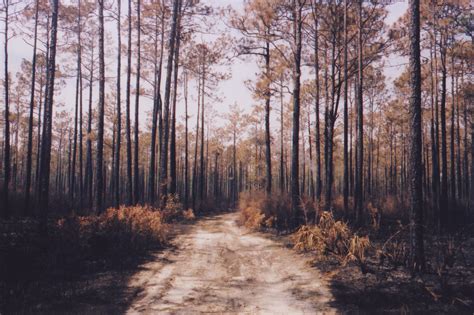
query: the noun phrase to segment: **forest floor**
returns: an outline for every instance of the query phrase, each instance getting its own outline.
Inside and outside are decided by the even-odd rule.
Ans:
[[[131,314],[142,313],[206,313],[285,314],[322,313],[338,313],[337,309],[330,306],[333,300],[328,284],[317,270],[309,266],[302,257],[279,242],[258,233],[251,233],[236,225],[237,213],[232,213],[205,218],[199,221],[185,233],[174,239],[174,250],[166,250],[156,255],[156,259],[142,266],[142,270],[131,278],[129,286],[140,290],[127,312]]]
[[[191,224],[182,222],[172,224],[171,245],[136,257],[123,257],[124,263],[118,268],[103,266],[102,271],[69,276],[45,274],[26,291],[17,290],[16,299],[19,304],[11,309],[16,313],[69,314],[167,314],[212,313],[255,314],[374,313],[440,313],[473,314],[474,281],[471,264],[474,259],[474,238],[469,238],[464,247],[464,263],[455,266],[445,278],[431,273],[414,279],[404,268],[379,267],[376,261],[367,261],[370,272],[363,274],[355,263],[344,265],[332,260],[315,262],[313,253],[298,253],[292,249],[291,235],[281,236],[274,233],[251,232],[237,224],[239,214],[235,212],[204,217]]]

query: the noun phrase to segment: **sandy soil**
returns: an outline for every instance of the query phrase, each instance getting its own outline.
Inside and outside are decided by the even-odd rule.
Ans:
[[[328,304],[333,299],[326,284],[319,273],[306,264],[305,259],[279,243],[258,234],[247,231],[236,224],[237,214],[232,213],[201,220],[174,241],[176,248],[157,254],[155,260],[142,266],[142,270],[131,278],[129,286],[140,290],[127,312],[129,314],[143,313],[147,314],[166,313],[180,314],[205,313],[276,314],[312,314],[319,313],[330,314],[338,312]]]

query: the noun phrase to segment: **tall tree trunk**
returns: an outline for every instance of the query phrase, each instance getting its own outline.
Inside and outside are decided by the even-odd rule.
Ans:
[[[309,183],[308,187],[309,191],[309,195],[314,202],[315,193],[314,195],[314,184],[313,163],[312,145],[311,124],[311,119],[310,112],[311,112],[310,108],[308,108],[307,115],[308,139],[309,153],[309,165],[308,169],[309,175]]]
[[[114,186],[114,204],[117,209],[120,205],[120,164],[121,142],[121,1],[117,1],[117,60],[116,97],[116,125],[117,131],[115,152],[114,163],[114,175],[113,177],[115,181]]]
[[[265,157],[266,161],[266,190],[267,194],[270,194],[272,189],[272,176],[271,153],[271,149],[270,126],[270,94],[271,96],[270,87],[270,44],[268,40],[267,40],[265,48],[265,73],[266,79],[268,83],[266,87],[265,96],[265,143],[266,153]]]
[[[362,0],[358,0],[358,78],[357,101],[357,153],[356,151],[357,157],[355,188],[355,206],[356,220],[358,224],[361,224],[363,219],[363,147],[363,66],[362,27]]]
[[[184,169],[184,207],[187,211],[189,204],[188,206],[189,188],[189,168],[188,145],[188,79],[187,72],[185,72],[184,75],[184,91],[185,113],[185,159],[184,164],[185,162]]]
[[[299,140],[300,118],[300,89],[301,67],[302,34],[302,5],[300,0],[292,0],[293,8],[293,20],[294,48],[293,55],[294,53],[293,78],[293,124],[292,147],[291,179],[292,210],[294,215],[295,225],[298,225],[301,221],[299,182]]]
[[[430,52],[430,66],[432,74],[430,77],[431,83],[431,124],[430,128],[431,138],[432,164],[432,180],[431,187],[432,185],[433,205],[433,221],[437,226],[437,221],[439,201],[439,154],[437,138],[437,127],[435,124],[437,120],[437,77],[437,70],[434,64],[434,57],[436,53],[436,39],[433,35],[433,39],[434,43],[430,45],[432,46]]]
[[[169,129],[169,123],[170,99],[171,87],[174,53],[176,41],[177,23],[181,0],[176,0],[173,4],[172,22],[168,47],[168,56],[166,74],[164,109],[163,125],[164,131],[164,136],[160,154],[161,158],[160,159],[161,163],[160,168],[160,185],[161,207],[163,208],[166,204],[166,200],[168,180],[168,151]]]
[[[30,103],[29,112],[28,133],[26,171],[25,199],[25,214],[29,214],[30,212],[31,181],[32,173],[33,139],[33,128],[35,96],[36,71],[37,53],[37,47],[38,20],[39,5],[38,0],[35,0],[35,20],[33,46],[32,71],[31,84]]]
[[[464,182],[465,196],[469,196],[470,194],[470,184],[469,175],[469,158],[468,135],[468,105],[469,103],[465,100],[463,100],[463,115],[464,133],[463,137],[464,146],[463,155],[464,159],[463,168],[463,174],[464,174],[463,178]],[[462,59],[461,64],[461,86],[464,86],[464,62]],[[469,197],[466,197],[467,201],[469,206]]]
[[[283,87],[283,75],[281,76],[280,95],[280,189],[281,193],[285,193],[285,183],[284,162],[284,108]]]
[[[126,141],[127,139],[126,147],[127,163],[126,172],[127,188],[126,186],[127,205],[131,205],[133,202],[133,189],[132,166],[131,131],[130,109],[131,101],[131,68],[132,46],[132,9],[131,0],[128,0],[128,34],[127,57],[127,62],[126,105]]]
[[[199,139],[199,129],[200,107],[200,103],[201,83],[201,79],[199,75],[198,78],[198,94],[197,98],[198,102],[196,120],[195,137],[194,158],[193,174],[192,185],[192,206],[194,211],[196,211],[197,188],[197,154]]]
[[[9,26],[9,0],[5,0],[4,3],[5,16],[4,45],[4,88],[5,102],[4,119],[5,123],[4,130],[4,168],[3,203],[3,207],[2,216],[5,218],[9,218],[10,214],[9,203],[9,199],[10,169],[11,165],[10,156],[10,135],[9,92],[9,79],[8,56],[8,48],[9,34],[8,30]]]
[[[456,145],[457,148],[456,153],[456,165],[457,193],[457,197],[460,202],[463,197],[463,188],[461,168],[461,146],[460,123],[460,111],[459,100],[458,79],[457,75],[455,81],[456,103]]]
[[[327,107],[327,121],[326,125],[327,131],[327,158],[326,165],[327,163],[326,176],[325,205],[326,211],[330,211],[332,207],[332,197],[333,175],[333,137],[334,131],[335,113],[336,95],[335,80],[336,72],[335,74],[336,60],[336,30],[332,30],[331,51],[331,107]]]
[[[177,190],[176,159],[176,110],[177,96],[178,82],[179,60],[179,55],[181,39],[180,40],[181,32],[181,28],[180,24],[181,18],[179,13],[177,22],[176,45],[174,59],[174,64],[173,95],[172,104],[173,108],[172,113],[171,129],[170,150],[170,193],[175,194]],[[181,12],[181,3],[179,9]]]
[[[441,187],[440,208],[441,212],[440,214],[441,222],[446,222],[447,217],[448,197],[448,177],[447,154],[446,126],[446,84],[447,76],[446,53],[446,44],[445,35],[441,34],[440,46],[441,54],[441,71],[442,75],[441,82],[441,106],[440,110],[441,124],[441,160],[442,168]]]
[[[349,182],[348,155],[348,59],[348,54],[347,47],[348,43],[347,24],[347,0],[344,0],[344,102],[343,125],[343,143],[343,161],[344,165],[343,176],[343,201],[344,213],[348,215],[348,204]]]
[[[40,181],[39,204],[39,208],[41,216],[41,225],[43,232],[46,232],[46,223],[48,211],[49,193],[50,171],[51,152],[52,132],[53,103],[56,62],[56,53],[57,31],[59,0],[52,0],[52,4],[51,9],[52,13],[51,18],[51,30],[47,68],[47,89],[45,105],[43,113],[43,126],[41,152]]]
[[[36,162],[35,177],[35,181],[34,190],[37,197],[39,190],[39,181],[40,165],[41,137],[42,118],[43,90],[43,76],[44,68],[42,65],[40,68],[40,91],[38,99],[38,122],[37,129],[36,134],[37,132],[36,154]]]
[[[318,17],[314,11],[315,35],[314,51],[315,57],[315,83],[316,87],[315,104],[315,137],[316,159],[316,196],[317,200],[320,200],[322,188],[321,171],[321,166],[320,129],[320,94],[319,67],[320,69],[319,60],[319,42]]]
[[[206,73],[205,69],[206,63],[206,53],[204,53],[202,64],[202,74],[201,97],[201,136],[200,159],[200,168],[199,177],[200,181],[199,186],[199,200],[201,204],[204,199],[204,191],[205,175],[204,170],[205,172],[204,165],[204,143],[205,121],[204,122],[205,114],[205,91]]]
[[[451,187],[450,194],[450,198],[454,204],[456,197],[456,184],[455,161],[455,117],[456,113],[455,100],[455,81],[454,56],[455,55],[451,54],[451,94],[452,98],[451,111],[450,139],[450,189]]]
[[[81,212],[83,208],[84,190],[84,185],[83,162],[83,88],[82,65],[82,42],[81,38],[82,30],[82,22],[81,9],[81,0],[79,0],[78,5],[79,5],[78,20],[78,40],[79,48],[78,52],[79,56],[78,57],[79,61],[78,62],[80,66],[79,69],[79,209]]]
[[[99,12],[98,16],[99,22],[99,91],[98,114],[97,137],[96,168],[96,200],[95,209],[97,213],[102,213],[104,206],[104,178],[103,171],[104,165],[103,161],[104,133],[104,118],[105,96],[105,67],[104,44],[104,17],[103,13],[104,9],[104,0],[99,0]]]
[[[421,75],[420,52],[420,4],[419,0],[410,0],[410,75],[411,94],[409,111],[410,115],[410,155],[409,160],[410,166],[409,179],[410,199],[410,208],[411,260],[411,268],[416,271],[421,271],[425,268],[423,238],[423,202],[422,179],[422,121],[421,98]]]
[[[94,52],[92,48],[91,55],[90,71],[89,84],[89,88],[88,111],[87,135],[86,146],[86,170],[85,189],[87,197],[87,206],[90,210],[92,208],[93,190],[93,165],[92,158],[92,142],[91,138],[92,132],[92,101],[93,92],[94,62]]]
[[[81,4],[80,0],[78,2],[78,11],[77,24],[78,28],[77,33],[78,40],[77,45],[77,52],[76,87],[75,95],[74,124],[73,147],[72,158],[71,175],[69,186],[69,191],[70,201],[74,209],[75,205],[76,191],[76,166],[78,134],[79,106],[79,96],[81,92],[81,66],[82,68],[81,59],[81,43],[80,39],[81,33],[81,10],[80,12]],[[82,177],[78,180],[82,181]],[[80,125],[79,128],[83,128]]]
[[[141,52],[141,0],[137,0],[137,63],[136,86],[135,111],[134,134],[134,184],[133,186],[134,190],[134,194],[133,203],[137,205],[140,201],[140,186],[139,157],[139,112],[140,90]]]
[[[162,66],[163,60],[164,38],[164,17],[162,14],[161,21],[161,39],[160,56],[158,64],[156,61],[157,57],[158,37],[158,17],[156,14],[155,21],[155,77],[154,90],[153,111],[152,124],[151,139],[150,154],[149,177],[149,199],[152,206],[155,202],[155,198],[156,194],[155,190],[155,186],[156,154],[156,138],[158,119],[161,118],[161,80]],[[161,122],[160,124],[160,131],[161,129]],[[161,130],[160,132],[160,139],[161,137]],[[161,142],[158,144],[161,145]]]

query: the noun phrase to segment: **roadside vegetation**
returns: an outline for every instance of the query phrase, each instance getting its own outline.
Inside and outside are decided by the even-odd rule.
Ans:
[[[264,193],[258,194],[240,194],[238,223],[248,229],[276,234],[280,240],[304,255],[312,266],[321,270],[330,281],[333,293],[341,307],[346,310],[377,312],[435,312],[468,313],[474,306],[474,276],[472,269],[474,246],[472,230],[463,227],[456,232],[443,235],[428,233],[426,240],[426,250],[427,269],[423,275],[414,275],[409,265],[409,228],[408,221],[401,202],[392,198],[366,204],[366,215],[363,226],[350,225],[347,215],[336,200],[331,211],[320,210],[317,202],[302,202],[306,220],[301,226],[292,228],[288,225],[289,219],[287,213],[291,213],[291,204],[285,196],[278,197],[274,196],[266,197]]]

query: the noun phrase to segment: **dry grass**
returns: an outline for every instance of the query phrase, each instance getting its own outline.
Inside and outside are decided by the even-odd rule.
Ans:
[[[239,218],[238,223],[241,225],[253,230],[257,230],[261,227],[264,222],[265,216],[264,211],[265,195],[257,193],[251,196],[249,193],[241,193],[239,200]]]
[[[109,209],[99,216],[76,216],[49,220],[46,234],[40,233],[38,220],[22,220],[0,221],[0,310],[11,307],[21,309],[25,299],[36,300],[37,296],[52,295],[56,297],[61,296],[63,290],[70,290],[70,286],[84,276],[117,268],[124,270],[130,266],[134,266],[151,250],[165,246],[169,238],[169,225],[164,222],[163,214],[153,208],[137,206],[117,209]]]
[[[161,210],[165,222],[174,222],[178,220],[183,218],[183,206],[180,201],[179,196],[174,194],[169,194],[168,196],[167,194],[166,204],[165,208]]]
[[[256,230],[263,228],[274,228],[278,230],[288,230],[291,225],[292,219],[293,218],[290,199],[284,195],[274,195],[268,196],[263,192],[246,192],[240,194],[238,207],[240,212],[239,220],[239,224],[248,228]]]
[[[366,252],[370,246],[370,242],[368,237],[361,237],[353,233],[345,222],[335,220],[332,214],[328,212],[322,212],[319,221],[317,225],[303,225],[293,236],[294,248],[301,251],[310,251],[316,253],[316,260],[323,260],[330,256],[337,258],[340,262],[345,264],[349,261],[356,261],[365,273]]]
[[[192,221],[196,219],[194,218],[196,218],[194,213],[192,209],[187,209],[189,210],[184,210],[183,213],[183,219],[187,221]]]
[[[46,235],[40,233],[37,220],[29,220],[5,222],[0,226],[0,280],[20,278],[25,276],[24,272],[31,273],[25,277],[35,277],[35,272],[43,272],[63,270],[67,273],[76,273],[96,268],[96,261],[109,262],[115,264],[125,263],[136,255],[144,254],[147,250],[164,246],[167,242],[169,229],[163,218],[162,213],[151,208],[139,206],[135,207],[122,207],[118,209],[109,209],[99,216],[76,217],[69,217],[49,221]]]

